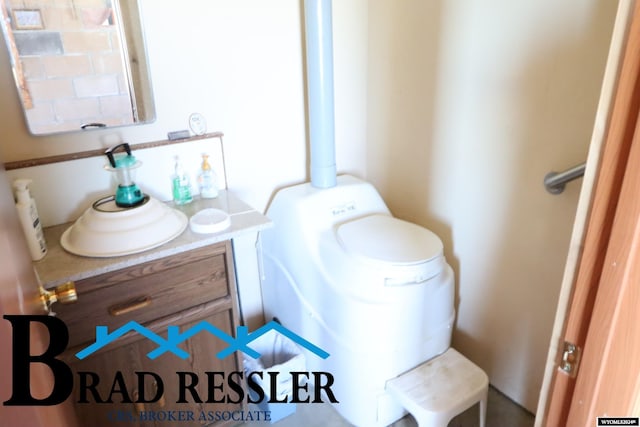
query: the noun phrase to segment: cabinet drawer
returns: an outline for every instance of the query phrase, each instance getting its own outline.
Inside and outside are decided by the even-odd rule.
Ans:
[[[219,244],[142,264],[76,282],[78,300],[75,304],[56,307],[57,314],[67,325],[70,331],[70,347],[95,340],[95,327],[99,325],[108,326],[110,331],[132,320],[143,324],[179,311],[229,295],[230,289],[228,269],[230,252],[225,244]]]

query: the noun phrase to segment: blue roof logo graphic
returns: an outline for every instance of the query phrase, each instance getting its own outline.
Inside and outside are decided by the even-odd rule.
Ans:
[[[152,360],[167,352],[172,353],[182,359],[188,359],[189,353],[177,346],[181,343],[202,332],[207,332],[230,345],[215,355],[220,359],[227,357],[236,351],[240,351],[255,359],[262,355],[248,346],[251,342],[273,329],[323,359],[330,357],[328,353],[275,321],[270,322],[250,333],[246,326],[238,326],[236,330],[236,338],[231,336],[206,321],[201,321],[192,327],[181,332],[179,326],[168,326],[166,339],[134,321],[131,321],[109,333],[107,326],[96,326],[96,341],[76,354],[77,359],[83,359],[111,343],[129,332],[134,331],[157,344],[159,346],[146,355]]]

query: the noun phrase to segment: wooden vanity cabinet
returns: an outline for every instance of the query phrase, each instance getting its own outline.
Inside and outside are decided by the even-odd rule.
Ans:
[[[146,354],[158,347],[156,343],[135,332],[130,332],[82,360],[75,357],[76,353],[95,342],[95,326],[105,325],[110,332],[132,320],[166,338],[167,326],[177,326],[183,331],[204,320],[234,337],[238,320],[238,308],[231,244],[227,241],[93,277],[76,282],[78,300],[76,304],[57,307],[57,314],[69,327],[70,346],[63,358],[74,370],[74,404],[81,425],[102,426],[126,425],[131,426],[201,425],[227,425],[235,422],[216,419],[216,413],[243,410],[243,403],[207,403],[207,399],[221,401],[228,392],[233,401],[239,400],[237,394],[229,390],[226,379],[231,371],[242,371],[242,362],[237,352],[222,360],[215,355],[229,344],[206,332],[200,332],[178,346],[190,355],[184,360],[169,351],[152,360]],[[202,403],[196,401],[190,392],[185,393],[187,403],[179,403],[179,374],[190,384],[196,375],[198,382],[195,389]],[[101,380],[95,387],[98,397],[88,390],[84,397],[90,403],[81,403],[81,377],[91,384],[95,379],[93,373]],[[162,398],[152,403],[121,403],[126,393],[133,401],[143,393],[146,400],[154,400],[158,386],[163,388]],[[223,382],[219,373],[215,379],[213,388],[208,387],[206,372],[224,372],[224,393],[215,387]],[[114,403],[96,403],[97,399],[112,400]],[[162,379],[160,386],[150,372]],[[138,377],[143,378],[144,387],[138,385]],[[121,378],[116,379],[117,372],[121,372]]]

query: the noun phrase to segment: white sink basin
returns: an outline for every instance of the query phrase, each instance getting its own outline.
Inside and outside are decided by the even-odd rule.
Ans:
[[[156,247],[172,240],[184,231],[188,223],[186,215],[160,202],[153,198],[147,197],[144,204],[136,207],[124,209],[116,207],[111,198],[102,199],[93,204],[75,223],[64,232],[61,238],[61,244],[65,250],[77,255],[91,257],[112,257],[132,254],[144,251]]]

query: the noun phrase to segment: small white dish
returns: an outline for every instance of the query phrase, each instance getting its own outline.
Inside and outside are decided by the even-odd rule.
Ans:
[[[207,234],[216,233],[227,229],[231,224],[230,216],[225,212],[219,209],[211,208],[207,208],[202,210],[201,210],[192,216],[189,221],[190,227],[191,230],[196,233]]]

